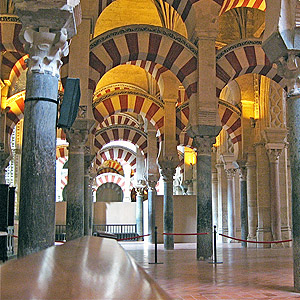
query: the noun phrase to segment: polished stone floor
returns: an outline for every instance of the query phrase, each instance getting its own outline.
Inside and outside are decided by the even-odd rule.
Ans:
[[[122,242],[121,244],[126,251],[156,280],[165,291],[176,300],[183,299],[187,300],[194,299],[229,299],[233,300],[240,299],[300,299],[300,294],[293,292],[293,271],[292,248],[272,249],[241,248],[240,244],[218,244],[217,250],[218,260],[224,262],[221,264],[212,264],[207,261],[196,261],[195,244],[175,244],[175,250],[171,251],[164,251],[162,245],[158,245],[158,261],[164,264],[149,264],[149,262],[154,262],[154,246],[141,242]]]

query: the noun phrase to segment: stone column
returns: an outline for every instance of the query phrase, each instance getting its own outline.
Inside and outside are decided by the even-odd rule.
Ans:
[[[213,151],[214,149],[212,156],[212,224],[217,226],[218,228],[218,172],[216,168],[216,149],[214,146]]]
[[[90,151],[86,151],[85,155],[84,156],[84,235],[92,235],[93,219],[93,207],[92,186],[92,180],[93,180],[90,173],[91,171],[91,164],[93,157],[90,153]]]
[[[163,211],[163,225],[164,233],[174,233],[174,226],[173,195],[173,179],[176,170],[176,166],[172,160],[165,159],[160,159],[159,164],[161,168],[161,173],[163,177],[164,183],[164,188]],[[165,250],[174,250],[174,235],[164,235],[164,246]]]
[[[136,162],[135,187],[137,192],[136,197],[136,217],[137,231],[138,235],[143,235],[144,233],[144,228],[143,224],[144,220],[143,215],[143,208],[144,194],[144,190],[146,186],[146,183],[144,179],[145,164],[144,163],[144,157],[140,149],[137,146],[136,151],[137,155],[136,158]]]
[[[74,19],[73,6],[68,6],[70,10],[65,10],[61,14],[62,3],[55,3],[49,8],[48,1],[40,1],[37,8],[35,1],[16,1],[15,7],[23,25],[20,37],[21,42],[25,44],[24,50],[29,54],[27,75],[22,154],[19,225],[18,256],[24,256],[42,250],[54,244],[55,218],[55,184],[56,152],[56,133],[58,82],[60,68],[62,64],[61,57],[68,54],[68,40],[76,33],[76,23]],[[57,16],[54,23],[53,15]]]
[[[87,141],[90,128],[90,122],[87,120],[82,120],[76,119],[71,129],[67,130],[66,131],[67,140],[69,143],[68,177],[67,196],[67,205],[66,228],[66,240],[72,240],[84,236],[84,201],[85,197],[84,182],[84,163],[85,145]]]
[[[150,234],[148,240],[150,243],[154,243],[154,235],[156,223],[155,216],[155,210],[156,198],[157,192],[155,187],[159,179],[159,173],[157,163],[158,150],[157,147],[156,129],[149,121],[147,124],[147,144],[148,148],[147,159],[147,168],[146,172],[148,191],[148,234]]]
[[[256,171],[256,160],[255,153],[248,153],[247,156],[247,161],[246,165],[247,171],[247,190],[248,212],[248,223],[249,221],[248,227],[249,231],[248,236],[248,240],[256,240],[256,232],[258,223],[257,214],[257,204]]]
[[[148,185],[148,234],[150,234],[149,238],[149,242],[153,244],[154,242],[154,235],[156,223],[156,216],[155,218],[156,210],[156,198],[157,192],[155,186],[156,188],[157,181],[149,181],[149,179],[147,183]]]
[[[224,163],[224,166],[227,177],[227,199],[228,229],[228,235],[232,237],[236,237],[236,232],[235,215],[235,211],[234,190],[234,178],[237,170],[236,167],[234,160],[234,155],[232,154],[223,154],[221,157]],[[233,240],[228,240],[229,243]]]
[[[241,224],[241,239],[246,240],[247,240],[248,236],[248,214],[247,193],[247,173],[246,162],[244,161],[239,161],[239,167],[240,187],[240,204]],[[247,242],[243,242],[241,243],[242,247],[247,247]]]
[[[197,259],[202,260],[206,259],[212,256],[212,199],[211,164],[211,153],[213,144],[215,141],[215,136],[195,136],[192,144],[196,147],[197,159],[196,165],[197,169],[197,233],[202,233],[207,232],[207,235],[197,235]]]

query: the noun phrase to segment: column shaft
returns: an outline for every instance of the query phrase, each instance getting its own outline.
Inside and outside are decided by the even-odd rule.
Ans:
[[[241,218],[241,239],[246,240],[247,240],[248,236],[248,216],[247,197],[247,183],[246,179],[241,176],[240,179],[240,200],[241,204],[240,208]],[[242,242],[242,247],[247,247],[247,243],[246,242]]]
[[[84,235],[92,235],[93,217],[93,207],[92,190],[90,182],[91,182],[91,179],[89,174],[85,174],[84,179]]]
[[[299,153],[300,145],[300,96],[299,94],[289,98],[287,102],[288,122],[289,133],[288,137],[290,150],[291,176],[292,182],[292,219],[293,227],[292,231],[293,235],[293,249],[294,271],[294,287],[298,292],[300,289],[300,151]]]
[[[150,234],[149,238],[149,242],[152,243],[154,243],[154,235],[156,223],[155,216],[156,207],[155,209],[156,199],[156,194],[157,194],[155,186],[154,188],[149,186],[148,191],[148,234]]]
[[[227,198],[228,218],[228,235],[235,238],[236,234],[235,213],[235,207],[233,189],[233,184],[234,172],[233,174],[227,175]]]
[[[138,235],[142,235],[144,234],[143,221],[143,189],[140,190],[142,191],[138,191],[136,197],[136,217],[137,229],[137,233]]]
[[[208,235],[197,235],[197,260],[206,259],[212,256],[212,233],[211,235],[212,227],[212,196],[211,173],[211,155],[204,154],[197,150],[197,164],[196,162],[197,170],[197,233],[208,232]]]
[[[57,103],[47,101],[56,100],[58,87],[58,78],[49,74],[33,73],[27,73],[26,95],[24,117],[23,141],[22,146],[21,182],[20,195],[19,224],[18,255],[21,257],[42,250],[54,244],[55,216],[55,195],[56,149],[56,127],[57,107]],[[33,100],[38,98],[44,98],[45,101]]]
[[[174,231],[174,227],[173,220],[174,216],[173,207],[173,180],[165,180],[164,178],[164,198],[163,213],[164,229],[164,233],[173,233]],[[173,250],[174,248],[174,236],[172,235],[164,235],[164,248],[167,250]]]

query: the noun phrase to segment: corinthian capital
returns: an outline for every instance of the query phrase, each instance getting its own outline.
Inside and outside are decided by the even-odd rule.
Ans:
[[[287,58],[283,57],[280,58],[276,63],[278,67],[278,71],[279,75],[280,75],[286,79],[288,90],[288,96],[290,97],[298,95],[300,95],[300,57],[294,53],[290,53]]]
[[[69,49],[67,39],[67,32],[64,28],[60,31],[55,33],[49,32],[49,29],[44,28],[40,28],[39,31],[29,28],[23,28],[21,32],[20,37],[21,42],[25,45],[24,50],[29,54],[29,58],[27,60],[28,72],[47,73],[53,76],[59,77],[60,68],[62,64],[61,58],[68,55]]]

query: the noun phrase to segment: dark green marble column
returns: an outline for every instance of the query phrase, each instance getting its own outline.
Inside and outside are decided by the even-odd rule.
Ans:
[[[240,204],[241,224],[241,239],[246,240],[247,240],[248,236],[248,213],[247,192],[247,171],[244,160],[243,162],[239,162],[240,170],[239,168],[240,174]],[[247,242],[243,242],[241,243],[242,247],[247,247]]]
[[[290,162],[291,168],[292,190],[292,212],[293,228],[292,232],[293,236],[293,249],[294,271],[294,286],[297,291],[300,291],[300,89],[299,89],[293,93],[290,93],[287,102],[288,124],[289,131],[288,138],[289,144]]]
[[[149,242],[152,243],[154,243],[154,235],[156,223],[155,215],[156,209],[155,210],[156,198],[157,192],[155,187],[157,182],[155,181],[148,181],[148,234],[150,234],[149,238]]]
[[[54,244],[55,218],[55,188],[56,164],[56,130],[57,104],[58,78],[49,74],[43,74],[28,71],[27,76],[26,93],[22,150],[21,179],[20,195],[19,218],[18,256],[21,257],[44,249]]]

